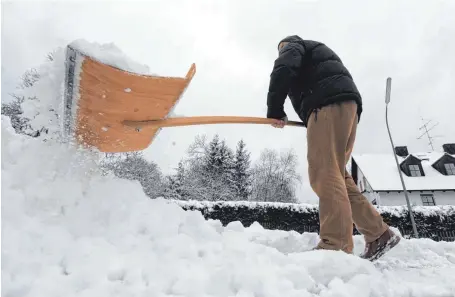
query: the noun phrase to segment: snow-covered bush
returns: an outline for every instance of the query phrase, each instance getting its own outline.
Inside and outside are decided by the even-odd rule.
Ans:
[[[255,222],[257,222],[267,229],[275,229],[288,231],[292,230],[300,233],[307,232],[319,232],[319,219],[318,206],[313,204],[282,203],[268,202],[234,202],[186,201],[179,201],[175,200],[174,203],[176,203],[186,210],[197,210],[201,212],[206,219],[220,220],[224,226],[235,221],[239,221],[245,226],[249,226]],[[455,206],[430,206],[426,207],[414,207],[414,215],[420,237],[430,238],[436,240],[440,239],[444,232],[453,232],[455,229]],[[403,234],[412,234],[412,229],[407,208],[404,206],[383,207],[377,207],[387,224],[396,228]],[[359,234],[355,228],[353,225],[353,234]]]

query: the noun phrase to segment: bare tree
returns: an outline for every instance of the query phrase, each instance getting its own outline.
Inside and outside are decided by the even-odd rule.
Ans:
[[[297,201],[295,194],[295,189],[297,185],[301,180],[300,176],[297,172],[298,159],[296,154],[291,150],[286,151],[279,154],[277,151],[269,149],[265,149],[261,154],[257,163],[253,166],[252,173],[252,194],[250,200],[257,201],[293,202]]]

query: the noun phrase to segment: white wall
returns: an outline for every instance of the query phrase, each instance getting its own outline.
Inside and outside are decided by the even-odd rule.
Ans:
[[[357,185],[360,191],[363,192],[366,190],[367,192],[371,192],[372,188],[371,187],[360,168],[358,168],[357,173]]]
[[[433,194],[434,199],[436,205],[455,205],[455,191],[447,192],[436,192],[438,191],[430,192],[425,191],[423,192],[408,192],[408,196],[412,205],[423,205],[422,200],[420,196],[422,194]],[[405,196],[403,192],[400,193],[394,192],[387,193],[385,192],[378,193],[380,197],[377,205],[387,206],[406,205],[406,201]]]

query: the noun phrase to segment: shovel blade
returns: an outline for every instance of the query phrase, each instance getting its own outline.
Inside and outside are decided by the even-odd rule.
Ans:
[[[196,68],[193,63],[185,77],[170,77],[138,74],[122,70],[110,65],[105,64],[83,53],[68,45],[66,60],[66,74],[64,103],[64,130],[67,136],[75,139],[77,143],[85,147],[95,148],[101,152],[113,153],[139,151],[147,148],[161,128],[147,129],[141,131],[124,125],[122,121],[140,121],[161,120],[166,118],[178,102],[194,76]]]

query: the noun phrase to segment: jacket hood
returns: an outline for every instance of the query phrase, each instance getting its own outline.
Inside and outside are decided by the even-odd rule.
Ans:
[[[278,49],[280,43],[285,42],[301,42],[304,40],[297,35],[291,35],[286,37],[281,40],[280,41],[277,46]]]

